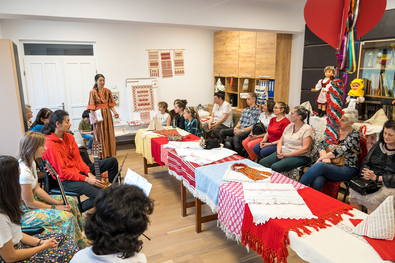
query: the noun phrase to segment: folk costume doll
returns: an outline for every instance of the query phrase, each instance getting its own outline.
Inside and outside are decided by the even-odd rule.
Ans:
[[[326,93],[329,89],[330,86],[331,88],[331,82],[334,78],[335,74],[335,70],[333,66],[326,66],[324,70],[325,75],[324,79],[319,80],[314,89],[311,89],[312,92],[319,91],[321,92],[317,98],[316,103],[318,106],[318,115],[319,117],[323,117],[325,115],[326,111],[327,102]]]
[[[362,79],[355,79],[350,83],[351,89],[347,95],[348,95],[346,99],[346,104],[348,104],[348,107],[346,108],[356,109],[356,105],[365,101],[364,96],[364,80]]]
[[[102,151],[99,155],[99,159],[104,159],[116,155],[116,146],[114,128],[112,116],[111,111],[113,112],[115,118],[119,118],[119,115],[115,109],[116,103],[110,90],[104,87],[105,83],[105,79],[103,75],[97,74],[95,77],[95,84],[93,88],[90,92],[88,107],[87,108],[91,113],[94,117],[95,121],[93,125],[94,129],[94,136],[95,140],[99,142],[102,147]],[[95,111],[100,109],[103,120],[99,122],[95,116]]]

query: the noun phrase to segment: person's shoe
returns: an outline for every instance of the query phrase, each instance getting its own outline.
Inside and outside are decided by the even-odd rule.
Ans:
[[[92,154],[92,150],[90,149],[87,150],[88,155],[91,155]]]
[[[233,149],[232,145],[229,141],[225,141],[224,144],[224,148],[231,149],[232,150]]]

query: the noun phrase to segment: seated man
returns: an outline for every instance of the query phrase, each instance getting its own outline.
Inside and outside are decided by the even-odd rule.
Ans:
[[[95,197],[103,186],[102,182],[96,179],[95,175],[91,172],[94,171],[94,164],[86,165],[81,158],[78,147],[73,136],[69,132],[70,127],[71,125],[69,116],[67,112],[62,110],[57,110],[51,115],[49,122],[44,125],[42,131],[46,136],[46,141],[45,145],[47,149],[42,158],[48,160],[58,174],[66,191],[70,191],[85,195],[90,198],[82,203],[82,210],[85,211],[93,207]],[[115,157],[111,157],[99,161],[100,171],[103,172],[108,171],[108,177],[111,183],[118,172],[118,162]]]
[[[87,151],[88,149],[88,154],[92,154],[92,146],[94,138],[93,126],[92,125],[90,122],[89,114],[89,110],[85,110],[82,115],[82,119],[79,124],[79,128],[78,128],[83,139],[89,139]]]
[[[254,125],[258,120],[261,113],[261,111],[256,104],[257,98],[256,93],[249,93],[246,100],[248,107],[244,110],[240,119],[234,129],[233,128],[227,129],[223,129],[219,132],[219,136],[221,141],[226,148],[234,148],[236,152],[240,155],[243,148],[242,145],[242,141],[248,136],[252,129]],[[228,135],[230,138],[226,139]]]

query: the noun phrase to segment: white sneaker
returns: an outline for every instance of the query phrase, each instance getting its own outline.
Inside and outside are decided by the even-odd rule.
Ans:
[[[90,149],[87,150],[88,155],[91,155],[92,154],[92,150]]]

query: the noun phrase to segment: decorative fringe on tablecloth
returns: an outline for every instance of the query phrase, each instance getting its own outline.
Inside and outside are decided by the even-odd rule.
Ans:
[[[178,175],[176,172],[169,169],[168,172],[169,174],[174,176],[177,180],[182,181],[183,179],[183,177]]]
[[[347,205],[322,216],[317,219],[304,220],[300,223],[285,229],[284,234],[282,238],[279,251],[277,251],[266,246],[262,241],[262,240],[249,230],[242,228],[242,234],[241,243],[246,246],[255,251],[262,256],[264,263],[278,263],[282,262],[286,263],[288,254],[287,245],[290,243],[288,235],[289,231],[293,231],[297,233],[299,237],[306,233],[308,235],[312,233],[307,227],[313,227],[317,231],[323,228],[331,227],[331,225],[325,222],[327,220],[335,225],[342,221],[341,214],[346,214],[354,216],[348,212],[354,208],[353,206]],[[254,224],[252,220],[248,223]]]
[[[205,193],[201,192],[197,189],[195,191],[194,197],[199,199],[203,202],[207,204],[211,209],[214,214],[217,214],[219,209],[218,205],[215,205],[214,203]]]
[[[236,241],[239,245],[241,242],[241,237],[238,235],[229,230],[228,229],[224,223],[219,220],[217,220],[217,227],[218,227],[224,232],[226,237],[231,240],[234,241]]]

